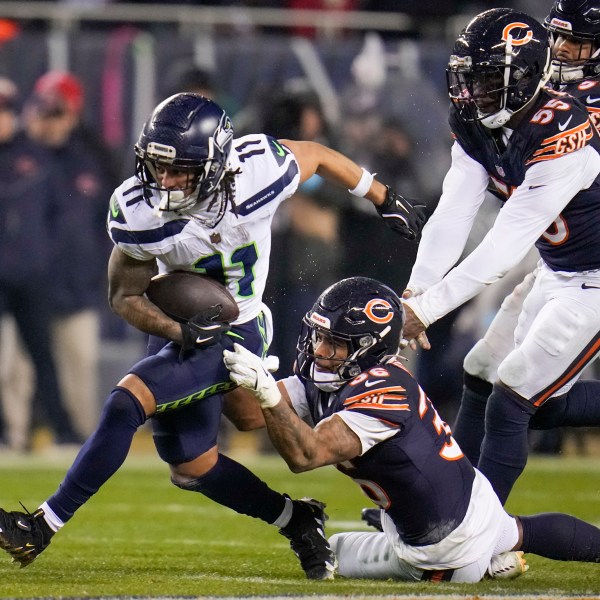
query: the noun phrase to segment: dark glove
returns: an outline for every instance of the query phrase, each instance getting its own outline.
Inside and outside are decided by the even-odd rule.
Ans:
[[[376,207],[377,212],[385,221],[391,229],[409,240],[414,240],[420,232],[426,220],[426,216],[424,210],[424,205],[414,205],[402,196],[393,192],[389,186],[386,186],[387,191],[385,201],[380,205]]]
[[[216,321],[221,311],[221,306],[214,306],[196,315],[186,322],[180,324],[182,335],[181,353],[191,349],[207,347],[219,343],[222,335],[231,329],[229,323]]]

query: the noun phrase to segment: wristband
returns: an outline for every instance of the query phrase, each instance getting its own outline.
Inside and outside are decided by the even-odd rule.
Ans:
[[[374,179],[374,175],[370,173],[362,167],[362,174],[360,179],[358,183],[354,189],[348,190],[351,194],[360,197],[365,197],[369,190],[371,186]]]

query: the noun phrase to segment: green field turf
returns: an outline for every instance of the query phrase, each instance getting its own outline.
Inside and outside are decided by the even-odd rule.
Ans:
[[[388,581],[344,580],[339,578],[332,582],[307,582],[285,539],[272,527],[229,511],[196,494],[180,490],[169,483],[167,468],[156,457],[132,455],[119,473],[78,513],[40,558],[25,569],[18,569],[3,552],[0,556],[0,597],[201,596],[307,595],[319,596],[443,594],[494,595],[516,595],[520,594],[590,596],[600,594],[600,565],[555,562],[528,555],[530,571],[516,581],[488,581],[473,585],[399,583]],[[600,460],[591,458],[531,459],[509,502],[508,511],[526,514],[547,511],[565,511],[600,525]],[[332,468],[300,475],[291,474],[280,459],[251,456],[244,462],[274,487],[295,497],[311,495],[328,503],[328,533],[351,529],[364,529],[359,520],[360,508],[368,505],[357,486]],[[0,453],[0,507],[16,511],[21,500],[31,511],[55,489],[70,461],[51,461],[38,458],[4,458]]]

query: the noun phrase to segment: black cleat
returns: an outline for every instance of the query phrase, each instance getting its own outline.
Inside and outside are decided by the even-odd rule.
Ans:
[[[367,524],[383,533],[383,530],[381,520],[381,509],[377,508],[366,508],[361,510],[361,519],[367,523]]]
[[[22,568],[30,564],[49,544],[54,533],[43,519],[44,511],[40,508],[33,513],[15,512],[10,512],[0,509],[0,547],[13,556],[13,562],[18,562]]]
[[[279,529],[279,533],[290,540],[290,547],[300,560],[301,565],[308,579],[319,580],[328,580],[334,578],[334,573],[337,563],[335,556],[325,536],[324,529],[324,522],[329,518],[324,511],[325,504],[311,498],[304,498],[300,500],[293,500],[293,510],[292,517],[288,525],[283,528]]]

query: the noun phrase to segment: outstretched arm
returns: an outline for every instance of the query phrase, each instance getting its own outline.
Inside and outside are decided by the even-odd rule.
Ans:
[[[279,383],[279,390],[285,400],[270,408],[262,408],[269,436],[279,453],[293,472],[302,472],[311,470],[321,466],[335,464],[354,458],[361,453],[361,442],[354,432],[347,426],[343,420],[335,415],[329,419],[322,422],[314,429],[299,418],[291,406],[284,385]]]
[[[315,174],[319,175],[334,184],[347,189],[354,189],[362,177],[363,171],[360,166],[344,155],[319,143],[306,141],[294,141],[285,139],[280,141],[293,153],[300,168],[300,183],[304,182]],[[376,206],[380,205],[384,202],[386,193],[386,186],[374,179],[373,182],[365,192],[363,196],[369,200]]]
[[[268,432],[275,447],[293,472],[301,472],[311,470],[321,466],[339,463],[353,458],[359,455],[362,449],[361,441],[355,433],[336,415],[322,422],[314,429],[301,420],[292,408],[289,396],[283,384],[277,384],[272,376],[265,368],[261,359],[238,344],[234,344],[234,352],[224,350],[224,361],[230,372],[231,379],[240,386],[251,391],[257,398],[263,412]]]
[[[315,142],[284,140],[280,140],[294,155],[300,169],[300,183],[304,182],[316,173],[332,183],[348,189],[354,195],[370,200],[379,214],[390,228],[404,237],[411,240],[417,237],[425,222],[425,214],[422,206],[414,206],[410,201],[396,193],[379,181],[349,158],[338,152]]]

